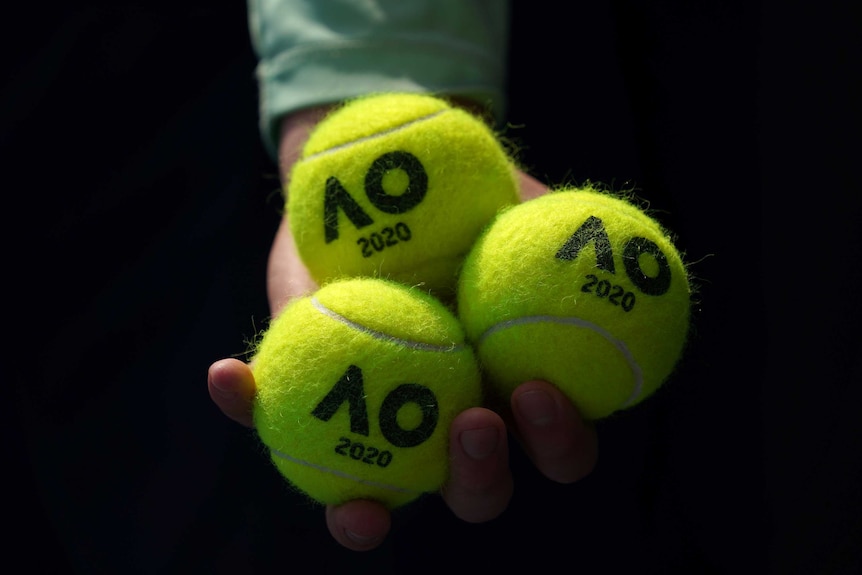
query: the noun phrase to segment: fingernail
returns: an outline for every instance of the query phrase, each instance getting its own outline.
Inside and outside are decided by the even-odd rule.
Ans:
[[[543,391],[539,390],[534,390],[523,393],[517,397],[517,404],[519,412],[534,426],[542,427],[550,425],[555,419],[557,407],[552,397]]]
[[[471,458],[479,460],[486,458],[496,450],[498,443],[498,433],[496,429],[492,427],[488,427],[463,431],[460,435],[460,442],[463,449]]]
[[[363,545],[367,545],[372,543],[378,540],[378,537],[372,537],[360,535],[350,530],[345,529],[344,534],[350,539],[356,543]]]
[[[213,390],[221,396],[227,398],[232,398],[237,396],[236,391],[231,389],[226,388],[221,385],[217,377],[210,377],[209,382]]]

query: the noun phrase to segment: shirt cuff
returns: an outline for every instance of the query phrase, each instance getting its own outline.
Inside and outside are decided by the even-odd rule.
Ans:
[[[264,144],[273,158],[277,157],[280,118],[286,114],[306,107],[339,102],[364,94],[384,92],[417,92],[468,98],[485,107],[494,119],[501,120],[506,106],[504,87],[505,81],[504,60],[500,54],[491,57],[476,50],[471,46],[448,43],[421,42],[379,38],[373,41],[361,41],[322,45],[305,45],[282,53],[274,58],[260,62],[257,69],[260,101],[260,129]]]

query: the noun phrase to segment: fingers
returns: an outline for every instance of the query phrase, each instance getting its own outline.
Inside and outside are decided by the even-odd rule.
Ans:
[[[252,408],[256,387],[251,369],[248,365],[238,359],[223,359],[212,364],[208,371],[208,389],[211,398],[224,414],[235,421],[248,427],[253,427]]]
[[[468,522],[481,522],[491,520],[503,512],[509,504],[513,490],[513,482],[508,466],[508,451],[505,425],[499,415],[490,410],[482,408],[473,408],[458,415],[450,427],[450,456],[451,468],[449,481],[442,491],[443,498],[456,516]],[[356,551],[366,551],[378,547],[386,538],[391,527],[391,515],[381,504],[367,500],[355,500],[339,506],[328,506],[326,512],[326,523],[333,538],[344,547]]]
[[[391,516],[389,512],[382,504],[367,500],[354,500],[339,506],[326,506],[326,524],[332,536],[339,544],[353,551],[366,551],[376,548],[384,541],[391,528]]]
[[[513,495],[513,481],[509,467],[506,425],[499,415],[488,409],[477,407],[461,413],[450,426],[450,477],[442,492],[442,497],[455,515],[464,521],[476,523],[492,520],[505,511]],[[573,405],[557,388],[547,382],[533,381],[521,385],[512,395],[512,413],[519,437],[537,468],[550,479],[562,483],[575,482],[591,472],[597,461],[597,442],[594,428],[582,419]],[[339,506],[329,506],[326,511],[327,525],[333,538],[347,549],[365,551],[378,547],[385,539],[391,527],[391,516],[384,506],[372,501],[358,500]]]
[[[458,415],[450,427],[450,477],[442,492],[442,497],[455,515],[464,521],[476,523],[492,520],[505,511],[513,495],[513,481],[509,467],[506,424],[498,414],[486,408],[474,407]],[[537,468],[550,479],[562,483],[574,482],[591,473],[597,461],[597,441],[594,428],[582,419],[570,401],[554,386],[546,382],[533,381],[520,385],[511,396],[512,416],[515,424],[514,431]],[[329,506],[326,511],[326,522],[332,536],[338,543],[351,550],[364,551],[376,548],[384,541],[391,528],[390,512],[383,506],[373,501],[357,500],[338,506]],[[252,409],[255,385],[251,367],[238,359],[223,359],[212,364],[208,371],[208,387],[211,398],[226,416],[246,426],[253,427]]]
[[[389,511],[379,503],[362,500],[356,500],[337,507],[329,506],[326,510],[326,523],[334,539],[346,548],[357,551],[363,551],[375,548],[384,541],[391,527],[391,520]],[[255,391],[255,382],[249,365],[236,359],[224,359],[213,363],[208,370],[208,387],[211,398],[226,416],[248,427],[253,427],[252,408]]]
[[[545,381],[532,381],[523,384],[514,391],[511,397],[512,412],[517,428],[517,433],[534,465],[548,478],[559,483],[572,483],[586,476],[594,469],[597,459],[597,439],[594,427],[581,418],[575,407],[559,389]]]
[[[493,519],[502,513],[508,505],[513,493],[513,482],[508,463],[508,451],[506,429],[503,420],[495,412],[482,408],[472,408],[458,415],[450,427],[450,477],[442,492],[442,496],[453,513],[462,520],[470,522],[483,522]]]

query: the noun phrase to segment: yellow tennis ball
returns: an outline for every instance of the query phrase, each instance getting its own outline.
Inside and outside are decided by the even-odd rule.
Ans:
[[[460,278],[457,301],[459,315],[495,395],[506,402],[517,385],[532,379],[542,379],[559,386],[587,419],[596,420],[641,402],[658,389],[674,370],[683,351],[689,327],[690,285],[685,264],[668,234],[641,209],[619,197],[589,189],[563,189],[505,210],[489,227],[466,258]]]
[[[463,330],[454,313],[428,294],[402,284],[375,278],[354,278],[330,282],[314,294],[293,300],[263,333],[251,362],[257,387],[253,414],[257,433],[270,452],[272,462],[291,485],[318,502],[336,505],[352,499],[374,499],[394,509],[442,486],[448,475],[448,437],[450,423],[459,412],[481,403],[480,372],[472,349],[466,344]]]
[[[493,131],[481,119],[438,98],[422,94],[377,94],[354,99],[331,113],[316,126],[290,173],[286,203],[288,218],[298,251],[313,277],[320,284],[338,277],[377,276],[423,287],[441,296],[454,294],[458,268],[470,246],[501,207],[518,203],[518,187],[513,163]]]

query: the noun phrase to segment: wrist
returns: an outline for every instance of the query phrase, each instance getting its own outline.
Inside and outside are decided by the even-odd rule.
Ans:
[[[320,120],[335,106],[330,104],[316,106],[295,111],[283,117],[280,124],[278,155],[280,173],[283,183],[286,184],[291,168],[300,156],[301,151],[311,132]]]

